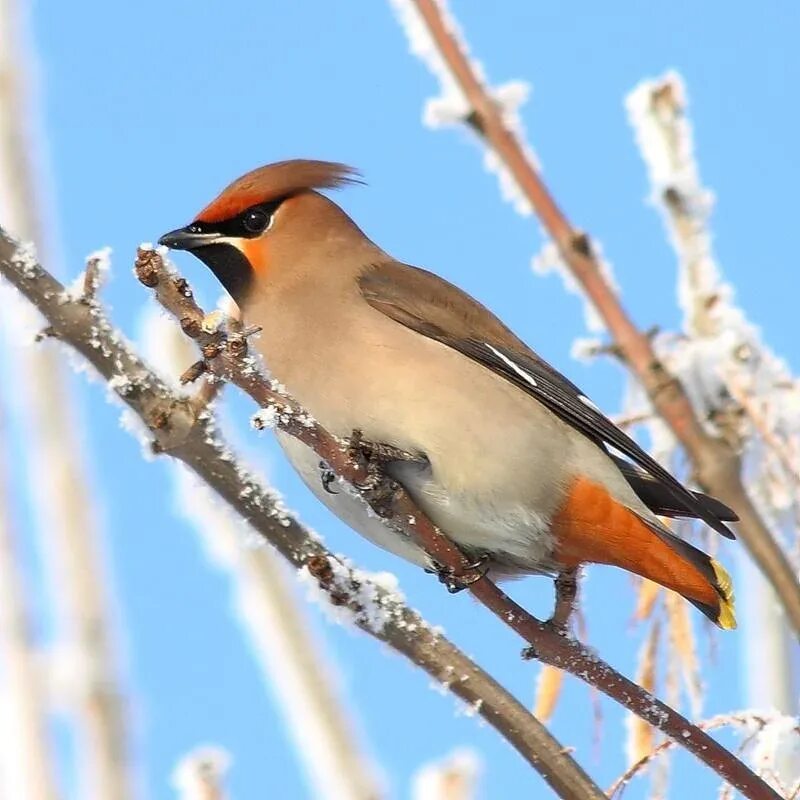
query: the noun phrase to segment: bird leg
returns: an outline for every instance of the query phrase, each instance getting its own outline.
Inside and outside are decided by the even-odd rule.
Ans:
[[[434,562],[431,568],[424,569],[430,574],[436,574],[440,582],[445,585],[449,593],[454,594],[462,591],[486,576],[489,571],[489,554],[483,554],[470,563],[465,564],[458,568],[451,567]]]
[[[560,633],[566,634],[571,617],[575,609],[578,587],[578,568],[574,567],[560,572],[554,581],[555,591],[555,600],[553,613],[547,624]]]

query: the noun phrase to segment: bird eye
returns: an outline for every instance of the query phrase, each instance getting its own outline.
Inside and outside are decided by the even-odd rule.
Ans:
[[[247,233],[256,234],[263,232],[266,228],[269,222],[269,218],[267,214],[258,209],[252,209],[245,213],[243,220],[243,226]]]

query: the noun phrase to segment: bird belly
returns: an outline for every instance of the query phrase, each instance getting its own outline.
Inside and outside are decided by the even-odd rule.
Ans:
[[[530,573],[551,573],[557,568],[553,560],[554,541],[550,531],[550,519],[520,503],[510,502],[489,492],[482,493],[454,491],[434,481],[429,466],[416,463],[396,462],[387,469],[392,477],[401,483],[423,512],[462,549],[469,559],[488,556],[490,572],[497,578]],[[287,434],[277,431],[277,438],[289,461],[315,496],[345,523],[377,546],[421,567],[433,567],[425,551],[408,536],[392,527],[374,514],[352,490],[337,484],[331,486],[332,493],[323,487],[318,455],[305,445]]]

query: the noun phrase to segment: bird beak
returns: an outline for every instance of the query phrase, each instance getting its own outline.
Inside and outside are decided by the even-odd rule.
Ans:
[[[186,227],[177,229],[163,235],[158,241],[159,244],[174,250],[184,250],[191,251],[195,249],[215,242],[222,238],[221,234],[216,232],[195,232],[191,230],[191,225]]]

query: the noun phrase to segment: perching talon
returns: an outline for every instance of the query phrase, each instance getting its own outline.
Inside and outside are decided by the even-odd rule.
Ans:
[[[323,489],[330,494],[339,494],[338,490],[330,489],[331,485],[336,482],[337,476],[324,461],[320,461],[319,464],[320,474],[320,478]]]
[[[450,594],[457,594],[485,577],[489,569],[489,557],[486,553],[473,562],[464,565],[457,570],[461,574],[456,574],[456,568],[434,563],[434,568],[425,570],[437,575],[440,582],[444,584]]]

